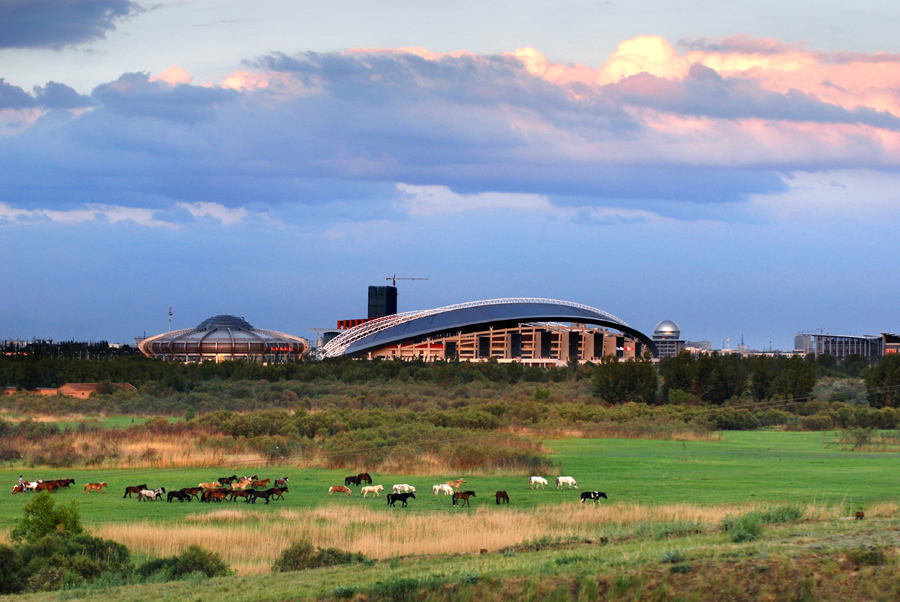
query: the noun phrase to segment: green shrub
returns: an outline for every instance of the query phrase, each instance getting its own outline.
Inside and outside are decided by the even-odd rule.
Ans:
[[[792,522],[801,519],[804,514],[804,510],[795,506],[782,506],[777,508],[771,509],[764,512],[760,513],[760,518],[761,522],[771,524]]]
[[[724,531],[728,532],[733,542],[738,543],[749,541],[755,541],[760,536],[762,529],[762,524],[761,517],[759,512],[750,512],[735,518],[730,516],[725,518],[722,524]]]
[[[10,538],[15,541],[34,542],[49,534],[60,531],[70,534],[79,534],[83,532],[77,502],[72,500],[68,505],[57,505],[48,491],[40,491],[23,508],[24,517],[20,522],[10,533]]]
[[[201,573],[207,577],[224,576],[230,574],[230,569],[219,554],[206,550],[196,545],[191,545],[180,555],[152,560],[142,565],[135,571],[138,576],[145,579],[155,576],[162,576],[166,579],[176,580],[191,576],[196,573]]]
[[[680,563],[686,560],[686,559],[681,550],[677,549],[672,549],[674,550],[669,550],[664,553],[661,558],[661,562],[666,563],[671,563],[673,564]]]
[[[0,594],[11,594],[16,593],[22,590],[23,585],[20,578],[20,572],[22,568],[22,561],[16,549],[8,545],[0,544],[0,572]]]
[[[872,546],[868,546],[860,545],[859,549],[851,550],[848,554],[849,559],[858,565],[879,565],[884,564],[886,557],[884,545]]]
[[[365,563],[370,561],[364,554],[348,552],[335,548],[318,548],[314,549],[312,544],[306,540],[300,540],[289,546],[275,562],[273,566],[273,572],[282,572],[297,571],[344,564]]]

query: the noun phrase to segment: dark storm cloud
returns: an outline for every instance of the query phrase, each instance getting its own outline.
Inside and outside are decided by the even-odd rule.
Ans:
[[[137,4],[128,0],[0,0],[0,48],[44,48],[57,49],[105,38],[106,33],[115,30],[117,22],[140,13],[143,9]]]

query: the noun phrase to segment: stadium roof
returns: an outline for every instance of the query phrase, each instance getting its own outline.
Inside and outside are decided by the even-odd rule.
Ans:
[[[440,335],[472,331],[489,326],[501,327],[531,322],[559,322],[592,324],[613,328],[636,338],[648,346],[655,356],[656,346],[651,339],[611,314],[589,306],[558,300],[525,298],[478,301],[429,310],[407,312],[368,321],[343,333],[322,347],[323,357],[335,357],[343,355],[358,355],[400,343],[416,342]]]

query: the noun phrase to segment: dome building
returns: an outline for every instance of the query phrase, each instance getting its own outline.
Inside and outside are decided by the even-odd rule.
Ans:
[[[187,362],[216,361],[244,359],[269,363],[276,363],[299,358],[309,350],[309,343],[304,339],[279,332],[256,328],[242,317],[227,315],[218,315],[205,320],[193,328],[165,333],[144,339],[138,346],[141,352],[149,357]]]
[[[596,361],[610,354],[625,360],[642,356],[645,350],[656,356],[656,342],[609,313],[581,304],[549,299],[516,298],[478,301],[427,310],[412,311],[363,321],[330,340],[318,350],[322,357],[346,356],[364,358],[481,361],[515,362],[536,366],[561,365],[574,357],[581,361]]]
[[[657,324],[654,330],[653,339],[658,350],[658,357],[673,357],[685,349],[685,341],[680,339],[681,335],[680,327],[674,321],[668,320],[663,320]]]

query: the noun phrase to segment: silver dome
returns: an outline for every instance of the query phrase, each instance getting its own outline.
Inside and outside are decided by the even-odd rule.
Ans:
[[[674,321],[668,320],[664,320],[656,325],[653,335],[653,339],[679,339],[681,334],[680,327]]]

